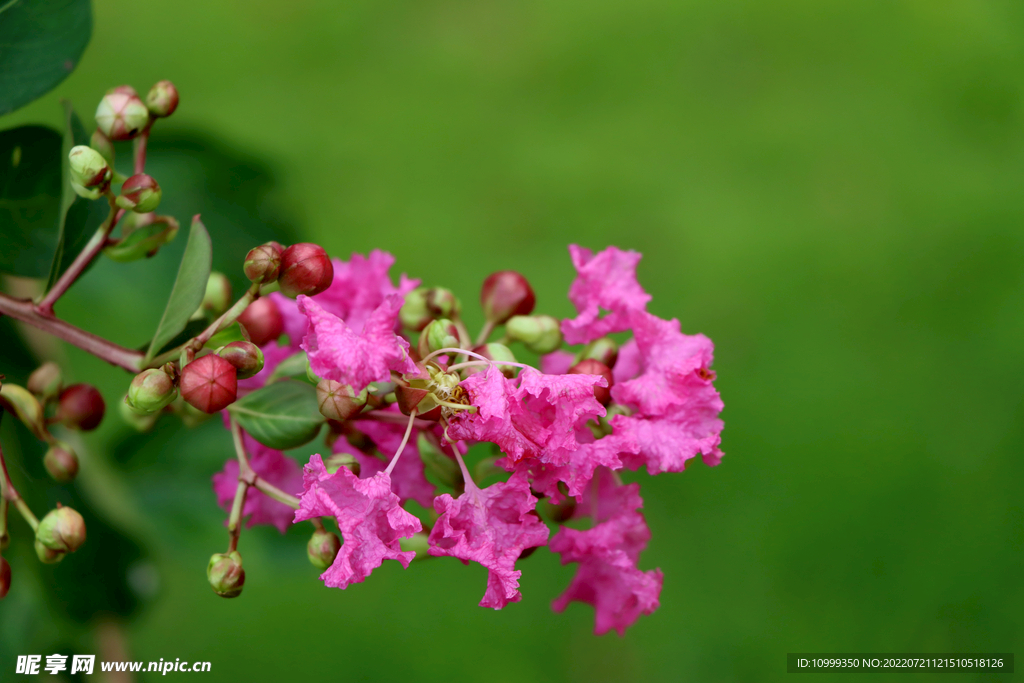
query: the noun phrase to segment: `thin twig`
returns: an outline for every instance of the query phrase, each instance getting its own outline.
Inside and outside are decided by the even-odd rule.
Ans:
[[[105,246],[108,238],[122,212],[118,211],[113,194],[107,194],[110,210],[108,216],[83,249],[38,305],[39,312],[45,315],[52,315],[53,307],[55,303],[79,277],[86,268]]]

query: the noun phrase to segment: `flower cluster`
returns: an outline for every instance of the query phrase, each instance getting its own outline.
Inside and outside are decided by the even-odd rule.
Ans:
[[[522,275],[508,271],[489,277],[480,296],[487,323],[474,342],[460,319],[461,303],[446,289],[425,287],[403,275],[396,286],[388,274],[394,259],[381,251],[332,263],[330,286],[310,296],[275,293],[261,299],[263,308],[242,323],[252,330],[270,325],[272,332],[258,339],[266,363],[261,373],[238,383],[239,395],[258,390],[301,358],[329,427],[330,455],[314,455],[301,473],[287,456],[242,433],[250,481],[265,480],[264,489],[299,494],[293,518],[284,498],[256,494],[245,500],[241,516],[285,530],[287,521],[313,520],[319,526],[309,551],[327,586],[343,588],[366,579],[384,560],[397,560],[407,567],[414,558],[448,556],[483,565],[490,572],[480,605],[497,609],[521,599],[517,561],[544,544],[578,569],[571,585],[552,605],[557,612],[574,600],[594,606],[597,633],[623,630],[658,607],[662,573],[640,568],[640,554],[649,539],[638,484],[624,484],[618,472],[646,467],[648,473],[680,472],[698,453],[708,466],[720,463],[721,401],[713,384],[712,343],[706,336],[682,334],[678,320],[661,320],[646,309],[651,298],[636,281],[639,253],[611,247],[597,254],[575,245],[569,249],[577,274],[568,294],[579,315],[562,321],[533,313],[535,295]],[[213,480],[220,504],[229,510],[241,473],[233,461]],[[474,470],[478,481],[506,472],[496,483],[481,487],[470,474],[468,448],[487,441],[502,455],[481,460]],[[514,360],[513,343],[541,356],[539,369]],[[335,520],[342,542],[324,543],[323,518]]]

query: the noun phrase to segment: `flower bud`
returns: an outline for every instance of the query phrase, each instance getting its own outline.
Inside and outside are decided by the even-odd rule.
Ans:
[[[457,328],[451,320],[444,318],[431,320],[421,333],[419,348],[422,357],[443,348],[459,348],[459,333]]]
[[[150,113],[154,117],[167,117],[174,113],[179,103],[179,96],[176,88],[170,80],[161,80],[152,86],[146,97],[146,105]]]
[[[277,243],[269,242],[251,249],[247,255],[243,267],[245,275],[251,282],[260,284],[273,282],[277,280],[280,272],[283,251]]]
[[[103,196],[103,189],[99,187],[92,189],[85,188],[73,180],[69,181],[73,191],[79,196],[89,200],[96,200]]]
[[[93,132],[91,137],[89,146],[100,154],[107,162],[112,168],[115,161],[115,149],[111,140],[98,129]]]
[[[245,573],[242,567],[242,558],[236,550],[231,552],[215,554],[210,558],[207,569],[208,580],[215,593],[226,598],[233,598],[241,594],[245,579]]]
[[[321,414],[329,420],[344,421],[350,419],[361,411],[367,400],[367,392],[364,390],[357,395],[351,386],[336,381],[323,379],[319,381],[316,386],[318,406]]]
[[[44,457],[44,465],[47,471],[54,480],[61,483],[72,481],[76,477],[79,467],[79,461],[73,450],[65,444],[60,443],[50,447]]]
[[[460,302],[450,290],[438,287],[432,288],[420,287],[406,294],[405,301],[400,312],[400,319],[403,326],[414,331],[421,331],[428,325],[431,320],[438,318],[457,318],[461,308]]]
[[[511,339],[523,342],[529,350],[541,355],[549,353],[560,347],[562,343],[562,336],[558,320],[550,316],[542,315],[538,316],[514,316],[506,322],[506,332]]]
[[[505,322],[514,315],[528,315],[533,311],[535,304],[535,295],[528,281],[518,272],[508,270],[494,273],[484,281],[481,291],[480,299],[486,320],[492,323],[500,324]]]
[[[179,393],[179,397],[170,404],[171,411],[179,417],[186,428],[193,428],[210,419],[210,415],[194,407],[185,401]]]
[[[11,583],[11,569],[9,563],[2,557],[0,557],[0,599],[2,599],[8,594]]]
[[[222,273],[214,271],[210,273],[201,305],[199,310],[213,317],[219,316],[228,310],[232,304],[232,294],[230,280]]]
[[[27,384],[27,389],[41,399],[45,401],[57,397],[61,391],[62,387],[62,374],[59,366],[53,362],[46,362],[34,371],[29,377]]]
[[[42,544],[39,540],[34,541],[34,546],[38,559],[45,564],[55,564],[60,562],[67,553],[60,551],[51,549]]]
[[[237,372],[234,366],[226,360],[215,354],[208,354],[189,363],[181,370],[180,389],[182,397],[188,404],[205,413],[212,414],[225,408],[237,399]]]
[[[236,320],[246,329],[251,341],[258,346],[263,346],[271,341],[277,340],[284,331],[284,319],[276,303],[270,297],[263,297],[251,303]]]
[[[614,382],[611,370],[604,364],[599,361],[591,359],[586,359],[574,365],[568,370],[567,374],[588,374],[604,377],[607,383],[606,387],[595,386],[594,389],[596,400],[603,405],[607,406],[611,399],[610,391]]]
[[[77,429],[85,431],[90,431],[98,427],[102,420],[105,412],[105,403],[102,396],[96,388],[87,384],[75,384],[63,390],[60,395],[56,419],[70,429]]]
[[[358,477],[361,471],[361,464],[351,453],[336,453],[328,457],[324,463],[326,471],[331,474],[335,473],[343,467],[347,468]]]
[[[474,348],[473,352],[484,357],[489,360],[500,361],[516,362],[514,354],[507,346],[497,343],[489,343]],[[508,365],[497,365],[498,369],[509,379],[514,378],[518,370],[518,366]],[[484,366],[470,366],[463,370],[464,376],[468,377],[479,372],[484,372],[487,368]]]
[[[307,555],[311,563],[319,570],[325,570],[332,565],[341,547],[341,542],[337,535],[331,532],[319,529],[314,532],[307,545]]]
[[[413,560],[419,560],[431,557],[429,553],[429,538],[427,533],[423,532],[418,532],[409,537],[400,538],[400,546],[403,552],[414,551],[416,554]]]
[[[264,368],[264,356],[258,346],[248,341],[234,341],[217,350],[216,354],[223,358],[236,368],[238,379],[247,379],[259,373]]]
[[[100,153],[87,146],[79,145],[72,148],[69,153],[70,175],[72,182],[86,189],[101,188],[109,182],[112,176],[112,172],[108,163]]]
[[[128,262],[155,255],[161,247],[173,240],[179,231],[179,224],[173,217],[150,214],[140,214],[132,212],[129,217],[123,230],[121,240],[104,248],[103,253],[112,260],[119,262]]]
[[[126,399],[127,404],[139,414],[151,414],[159,411],[171,402],[177,395],[177,389],[172,378],[163,370],[150,368],[135,376],[129,387]]]
[[[322,292],[329,288],[333,280],[333,265],[323,248],[318,245],[310,243],[298,243],[290,246],[282,252],[278,281],[281,293],[293,299],[301,294],[313,296]]]
[[[156,181],[150,175],[139,173],[128,178],[122,186],[121,193],[116,199],[117,205],[121,208],[139,213],[150,213],[158,207],[163,193]]]
[[[75,552],[86,541],[86,530],[84,520],[78,512],[69,507],[63,506],[54,509],[47,513],[39,523],[36,533],[36,541],[43,546],[48,549],[62,553]]]
[[[150,121],[150,113],[146,106],[130,87],[122,86],[109,91],[103,98],[96,111],[95,117],[98,128],[107,137],[111,140],[118,141],[133,139],[148,126]]]
[[[577,358],[577,363],[581,360],[592,359],[600,362],[609,368],[614,367],[618,356],[618,345],[614,340],[609,337],[601,337],[589,343],[582,351]]]
[[[21,386],[8,382],[0,385],[0,406],[4,406],[14,413],[23,424],[30,429],[37,438],[44,439],[46,430],[42,405],[33,394]]]
[[[129,405],[127,394],[122,401],[118,403],[119,412],[123,421],[131,427],[140,433],[149,431],[155,424],[160,414],[159,412],[141,414]]]

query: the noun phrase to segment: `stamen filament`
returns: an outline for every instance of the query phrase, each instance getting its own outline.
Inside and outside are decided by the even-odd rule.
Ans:
[[[385,470],[385,473],[390,477],[391,474],[409,440],[417,412],[415,407],[411,412],[403,438],[395,454]]]
[[[484,361],[467,361],[453,365],[448,368],[448,372],[453,372],[467,367],[487,365],[503,365],[514,366],[522,368],[528,368],[533,367],[526,364],[516,362],[512,362],[491,360],[486,360]]]
[[[473,352],[458,348],[446,347],[433,352],[423,358],[421,362],[425,363],[436,356],[444,354],[461,354],[484,360],[488,360],[483,356]]]

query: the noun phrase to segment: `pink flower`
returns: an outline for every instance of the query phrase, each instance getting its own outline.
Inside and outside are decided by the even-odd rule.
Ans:
[[[394,332],[399,311],[404,299],[398,295],[390,295],[371,313],[361,331],[357,333],[341,319],[328,312],[311,298],[303,296],[297,298],[299,309],[309,318],[310,330],[303,340],[302,347],[308,354],[311,368],[319,377],[334,380],[350,385],[358,392],[374,381],[388,381],[392,370],[404,373],[417,373],[418,369],[409,356],[409,343]]]
[[[538,461],[525,461],[519,468],[530,472],[533,490],[549,496],[552,503],[559,503],[563,496],[558,484],[563,482],[567,488],[567,494],[578,498],[586,491],[597,468],[604,467],[614,471],[623,467],[621,456],[637,452],[639,448],[632,433],[612,434],[596,440],[588,428],[582,427],[578,430],[579,448],[568,456],[568,460],[563,464],[558,465],[542,463]]]
[[[586,531],[562,527],[551,540],[551,551],[561,554],[562,563],[579,562],[579,568],[568,589],[553,602],[553,609],[561,613],[571,601],[585,602],[595,607],[595,633],[600,635],[613,628],[621,635],[642,614],[650,614],[658,607],[663,575],[659,569],[644,572],[638,569],[636,561],[651,536],[643,516],[636,510],[642,506],[638,485],[616,486],[609,472],[603,470],[599,480],[599,494],[595,501],[588,491],[576,511],[583,515],[596,508],[596,525]]]
[[[423,464],[417,444],[417,431],[415,428],[404,450],[391,475],[395,492],[403,502],[410,499],[419,503],[428,509],[432,506],[435,488],[425,477]],[[353,425],[370,439],[381,453],[383,459],[363,454],[356,456],[361,467],[360,478],[366,478],[385,468],[395,454],[404,436],[405,425],[398,423],[389,423],[373,420],[366,419],[353,421]],[[383,412],[401,415],[397,405]],[[345,439],[339,439],[336,444],[343,443]]]
[[[259,477],[288,493],[298,492],[302,486],[302,474],[298,464],[280,451],[270,449],[246,434],[243,441],[251,467]],[[277,527],[283,534],[292,522],[293,510],[288,506],[276,501],[251,486],[247,493],[242,515],[249,518],[247,525],[268,524]],[[239,463],[233,459],[226,462],[223,470],[213,476],[213,487],[220,506],[226,511],[230,512],[238,484]]]
[[[635,311],[644,311],[651,297],[639,285],[636,278],[636,267],[642,256],[635,251],[623,251],[615,247],[609,247],[595,256],[587,249],[571,244],[569,250],[578,274],[569,291],[569,297],[577,309],[579,315],[575,319],[563,321],[561,327],[566,342],[570,344],[586,343],[611,333],[630,329],[630,314]],[[607,315],[600,317],[601,310],[608,311]]]
[[[383,471],[367,479],[359,479],[348,469],[343,467],[333,474],[328,473],[319,455],[313,455],[303,471],[304,487],[299,507],[293,520],[297,522],[320,516],[332,516],[336,518],[343,538],[343,544],[333,564],[320,576],[326,586],[344,589],[351,584],[361,582],[385,559],[399,560],[406,569],[415,555],[414,551],[401,551],[399,540],[411,536],[423,529],[417,518],[400,507],[398,496],[391,492],[390,477]]]
[[[541,357],[541,371],[545,374],[566,374],[574,364],[575,354],[564,350],[557,350]]]
[[[515,563],[525,549],[545,545],[549,534],[547,527],[533,512],[538,500],[532,496],[525,476],[516,473],[505,483],[497,483],[481,490],[468,483],[467,490],[457,500],[445,493],[434,500],[434,509],[440,515],[429,537],[431,555],[456,557],[466,563],[472,559],[489,569],[487,588],[479,606],[500,609],[509,603],[521,601],[518,580],[522,572],[514,569]]]

